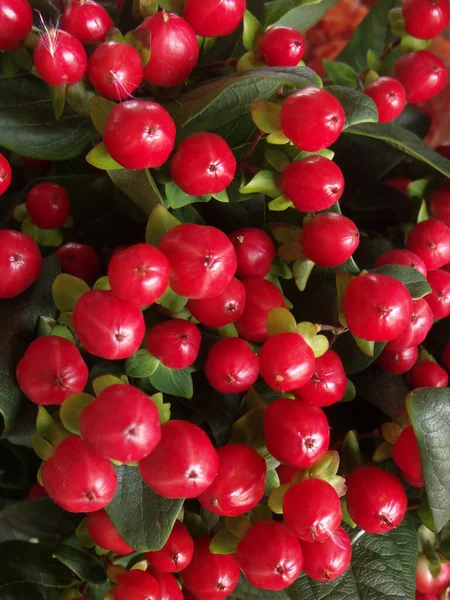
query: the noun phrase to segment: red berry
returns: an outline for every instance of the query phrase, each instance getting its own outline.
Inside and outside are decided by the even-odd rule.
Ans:
[[[93,0],[73,0],[65,7],[62,17],[61,25],[63,29],[72,35],[84,44],[92,42],[102,42],[106,34],[111,27],[114,27],[114,23],[105,8]]]
[[[304,568],[305,572],[310,578],[324,583],[328,583],[338,578],[346,572],[350,564],[352,552],[350,540],[344,529],[339,528],[333,536],[321,543],[315,543],[301,542],[301,545],[304,557]]]
[[[424,594],[439,594],[445,591],[450,584],[450,563],[441,563],[441,571],[437,577],[433,577],[430,571],[430,565],[426,556],[424,553],[419,553],[416,575],[416,587],[418,591]]]
[[[435,362],[430,360],[422,360],[424,361],[417,362],[412,369],[410,375],[410,384],[413,389],[425,387],[447,387],[449,380],[447,372]]]
[[[450,261],[450,228],[439,220],[434,219],[430,219],[416,224],[409,233],[407,243],[408,249],[412,251],[420,257],[428,270],[434,270],[439,269]]]
[[[52,28],[43,34],[34,49],[33,59],[35,67],[40,77],[49,85],[55,86],[78,83],[83,77],[87,68],[87,55],[80,41],[68,33],[62,30]]]
[[[116,105],[109,114],[106,123],[103,137],[103,141],[110,155],[123,167],[129,169],[157,168],[166,162],[174,146],[176,131],[175,124],[167,111],[157,103],[145,100],[129,100]]]
[[[157,324],[152,327],[148,333],[146,342],[149,352],[163,363],[167,367],[171,369],[183,369],[192,365],[197,358],[201,341],[201,334],[197,326],[190,322],[182,319],[174,319]]]
[[[431,194],[429,203],[431,212],[434,217],[442,221],[447,225],[450,225],[450,184],[446,182],[443,186],[436,190]]]
[[[401,193],[407,196],[407,190],[408,186],[412,181],[411,179],[404,177],[392,177],[385,179],[382,183],[386,185],[395,189]]]
[[[225,234],[217,228],[194,224],[182,224],[171,229],[164,236],[160,244],[159,248],[168,258],[170,265],[169,284],[177,294],[193,299],[208,299],[216,297],[223,293],[236,272],[236,254],[231,243]]]
[[[292,201],[297,209],[302,212],[314,212],[327,209],[337,202],[342,196],[344,188],[344,179],[340,168],[333,162],[322,156],[317,155],[307,157],[301,160],[293,161],[284,171],[282,177],[282,189],[287,198]]]
[[[263,342],[269,338],[266,325],[267,318],[270,311],[274,308],[285,307],[284,299],[282,294],[278,288],[272,283],[262,278],[253,277],[243,281],[246,291],[246,302],[244,310],[241,317],[234,323],[239,333],[240,337],[252,342]]]
[[[12,298],[17,296],[23,292],[35,282],[39,276],[42,263],[42,258],[38,247],[35,241],[27,235],[11,230],[0,230],[0,270],[1,274],[0,283],[0,299]]]
[[[294,582],[302,571],[303,563],[303,556],[299,541],[283,524],[275,521],[260,521],[252,525],[245,537],[239,543],[236,550],[236,558],[245,576],[251,584],[259,588],[275,591],[285,589]]]
[[[192,27],[197,35],[204,37],[210,37],[227,36],[237,29],[243,18],[246,5],[246,0],[228,0],[224,2],[221,0],[204,0],[200,3],[196,0],[187,0],[184,7],[183,16]]]
[[[402,521],[406,513],[407,505],[407,497],[400,480],[393,474],[376,467],[364,466],[353,471],[347,480],[347,508],[352,519],[359,527],[369,533],[382,534],[398,526]]]
[[[194,551],[194,542],[185,525],[179,521],[176,521],[172,530],[165,544],[160,550],[148,552],[145,555],[151,566],[159,572],[168,573],[178,572],[184,570],[190,563],[192,559]]]
[[[382,274],[368,273],[354,278],[348,285],[344,298],[343,307],[348,327],[353,334],[363,339],[375,341],[389,341],[395,339],[409,325],[412,314],[412,301],[411,296],[404,284],[397,280]]]
[[[136,569],[134,570],[128,571],[121,575],[116,586],[114,588],[113,600],[130,600],[131,598],[134,600],[161,600],[160,587],[154,577],[147,572]]]
[[[430,52],[425,50],[421,50],[416,52],[410,52],[403,55],[397,60],[395,67],[395,73],[397,78],[404,86],[408,103],[414,104],[425,101],[439,93],[444,87],[447,75],[445,66],[441,59]]]
[[[269,272],[276,255],[276,249],[271,239],[262,229],[249,227],[234,231],[229,237],[235,249],[237,258],[237,276],[242,279],[253,277],[265,277]]]
[[[228,517],[236,517],[254,508],[263,498],[265,491],[266,461],[252,448],[244,444],[229,444],[219,448],[217,452],[219,459],[219,470],[217,476],[207,490],[198,497],[200,504],[215,514]]]
[[[434,38],[441,34],[450,22],[450,6],[448,0],[406,0],[402,8],[405,29],[408,34],[416,38],[426,40]]]
[[[418,349],[415,345],[414,347],[404,348],[397,350],[385,347],[376,361],[377,366],[390,373],[398,375],[408,372],[413,366],[417,360],[418,356]]]
[[[416,590],[415,599],[416,600],[448,600],[444,597],[439,599],[435,594],[423,594],[417,591]]]
[[[217,452],[214,448],[205,432],[197,426],[186,421],[174,420],[162,424],[162,438],[156,449],[147,457],[139,463],[140,473],[145,482],[157,493],[168,498],[195,498],[209,487],[218,473],[219,463]]]
[[[435,319],[444,318],[450,315],[450,272],[442,270],[437,270],[435,271],[429,271],[427,279],[432,289],[431,293],[426,296],[426,300],[431,309]]]
[[[32,500],[44,498],[48,498],[49,497],[47,492],[43,486],[36,482],[33,485],[30,489],[28,495],[28,500]]]
[[[152,569],[146,569],[154,578],[157,582],[159,586],[160,590],[160,600],[184,600],[185,598],[176,578],[170,573],[161,573]]]
[[[279,461],[290,466],[300,468],[308,468],[313,464],[328,450],[330,439],[330,433],[327,419],[323,411],[318,407],[303,401],[280,398],[271,403],[264,412],[264,420],[265,440],[268,451]]]
[[[269,66],[297,66],[302,59],[305,51],[305,41],[302,35],[296,29],[288,27],[279,26],[269,28],[262,37],[258,50],[265,63]]]
[[[13,49],[17,47],[19,43],[27,37],[31,30],[33,23],[33,13],[30,4],[25,0],[2,0],[0,7],[0,51]]]
[[[402,112],[406,104],[406,94],[405,89],[401,83],[395,79],[388,77],[380,77],[364,88],[364,93],[374,101],[378,111],[378,123],[387,123],[396,119]]]
[[[397,466],[410,478],[421,483],[423,486],[423,474],[419,448],[413,427],[410,425],[404,429],[394,444],[392,450],[393,458]]]
[[[237,279],[233,277],[230,281],[222,294],[210,299],[190,299],[187,306],[193,317],[208,327],[215,328],[220,328],[234,322],[240,318],[244,310],[246,299],[246,290],[244,285]]]
[[[325,267],[334,267],[342,264],[349,259],[358,247],[360,239],[358,229],[354,223],[345,216],[330,212],[325,212],[311,218],[304,227],[302,233],[303,250],[306,257],[316,264]]]
[[[296,473],[298,469],[296,467],[292,467],[287,465],[280,464],[276,469],[280,481],[280,485],[284,485],[286,483],[290,483],[293,477]]]
[[[111,462],[89,449],[79,437],[72,436],[62,441],[56,448],[53,456],[44,463],[42,470],[42,477],[43,485],[54,502],[69,512],[92,512],[100,510],[110,503],[115,493],[117,485],[117,476]]]
[[[437,152],[446,158],[450,159],[450,144],[446,142],[444,142],[444,143],[436,147],[435,150]]]
[[[104,509],[87,514],[87,531],[96,545],[105,550],[108,550],[120,555],[125,555],[133,552],[133,548],[128,545],[118,532]]]
[[[305,151],[314,152],[328,147],[337,140],[343,129],[345,120],[345,116],[343,108],[336,98],[326,90],[312,87],[306,87],[289,96],[284,102],[281,111],[281,124],[283,132],[297,147]]]
[[[143,69],[141,59],[136,49],[130,45],[113,41],[109,41],[100,45],[93,53],[90,57],[88,63],[88,76],[93,86],[98,93],[108,98],[115,100],[122,100],[130,96],[140,84],[143,78]],[[67,6],[72,6],[73,2]]]
[[[63,245],[54,253],[59,257],[62,271],[83,280],[89,285],[95,281],[100,273],[100,264],[97,254],[94,249],[86,245],[74,242],[70,242]]]
[[[210,350],[204,366],[205,374],[211,386],[222,394],[240,393],[248,390],[257,380],[259,373],[259,361],[258,357],[245,341],[239,338],[231,337],[227,337],[214,344]]]
[[[433,314],[427,301],[423,298],[412,301],[413,309],[410,323],[402,333],[396,338],[387,344],[386,349],[393,350],[400,350],[420,345],[425,339],[433,324]]]
[[[58,184],[52,183],[41,183],[33,186],[27,196],[26,201],[26,207],[29,215],[35,224],[42,229],[53,229],[62,226],[69,216],[70,208],[70,201],[69,196],[65,188]]]
[[[314,372],[310,380],[301,388],[297,390],[293,390],[295,397],[300,400],[304,400],[312,404],[323,407],[334,404],[343,398],[346,390],[347,378],[340,358],[333,350],[329,350],[324,354],[315,360],[315,367]]]
[[[196,36],[188,22],[175,14],[162,11],[145,19],[138,29],[145,29],[150,32],[151,46],[150,58],[144,69],[144,79],[153,86],[175,87],[184,83],[197,63],[199,55],[199,48]]]
[[[427,268],[424,262],[418,255],[411,251],[406,249],[397,249],[395,250],[388,251],[380,255],[375,262],[375,267],[386,265],[391,265],[395,264],[407,266],[415,269],[425,277],[427,276]]]
[[[4,155],[0,153],[0,196],[4,194],[9,187],[11,182],[12,172],[11,167],[8,161]]]
[[[126,359],[138,350],[143,340],[145,332],[145,324],[141,310],[133,304],[116,297],[110,291],[92,290],[81,297],[76,304],[73,314],[73,326],[76,334],[87,351],[96,356],[111,360]]]

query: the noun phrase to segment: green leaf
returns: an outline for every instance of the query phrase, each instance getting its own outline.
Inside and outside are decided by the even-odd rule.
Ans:
[[[157,390],[163,393],[188,399],[192,398],[193,392],[193,385],[191,373],[189,369],[170,369],[161,363],[160,363],[155,371],[148,379],[153,387]]]
[[[104,565],[96,556],[87,550],[68,545],[63,544],[56,549],[53,556],[77,575],[82,580],[96,585],[100,585],[106,582],[106,574]]]
[[[414,268],[401,265],[383,265],[372,270],[369,272],[384,274],[400,281],[405,285],[411,294],[412,298],[415,300],[422,298],[431,292],[431,288],[425,277]]]
[[[339,335],[333,346],[333,350],[338,353],[343,363],[347,375],[351,375],[364,370],[376,360],[384,347],[386,343],[382,342],[376,342],[374,346],[373,356],[369,356],[363,353],[358,347],[353,337],[350,332]]]
[[[160,193],[149,170],[148,169],[134,170],[123,169],[121,170],[107,170],[108,174],[114,184],[138,206],[146,215],[150,215],[155,206],[163,201]]]
[[[153,551],[161,549],[165,544],[184,501],[181,499],[173,500],[161,497],[150,489],[143,481],[137,468],[126,466],[115,467],[118,478],[118,484],[116,493],[112,501],[106,508],[107,513],[120,534],[129,545],[139,552]]]
[[[336,85],[346,86],[352,88],[356,88],[358,84],[358,75],[354,69],[344,63],[340,62],[331,61],[324,59],[323,63],[327,77]]]
[[[210,194],[203,196],[192,196],[182,191],[175,183],[172,182],[165,185],[165,193],[167,200],[169,204],[172,209],[177,209],[191,204],[200,202],[202,203],[207,202],[211,200],[211,196]]]
[[[320,0],[273,0],[267,4],[265,12],[265,25],[267,26],[277,22],[291,11],[297,8],[306,6],[312,4],[318,4]]]
[[[146,239],[147,243],[158,246],[167,231],[182,223],[177,219],[161,204],[157,204],[150,214],[146,229]]]
[[[155,404],[157,408],[159,413],[160,423],[164,423],[170,420],[171,414],[171,404],[163,401],[163,393],[152,393],[151,399]]]
[[[264,31],[261,24],[258,20],[249,10],[245,10],[243,24],[243,42],[244,46],[247,51],[253,51],[258,49],[260,39]]]
[[[177,313],[182,310],[187,303],[188,299],[177,294],[168,286],[166,291],[161,298],[156,301],[157,304],[162,306],[168,310],[173,313]]]
[[[344,109],[346,119],[344,127],[345,129],[349,127],[363,123],[378,123],[378,112],[375,104],[371,98],[361,92],[340,86],[331,86],[326,88],[340,103]]]
[[[134,47],[137,51],[141,59],[142,65],[144,68],[147,65],[150,59],[151,49],[151,38],[150,31],[145,28],[128,31],[124,38],[124,42]]]
[[[64,240],[63,234],[61,228],[51,229],[41,229],[36,225],[35,225],[30,217],[21,223],[21,232],[33,238],[38,245],[46,247],[57,247],[61,245]]]
[[[65,273],[64,273],[57,276],[53,283],[52,290],[53,298],[56,306],[60,312],[73,312],[74,309],[77,302],[81,296],[90,291],[89,287],[83,280]]]
[[[50,86],[50,95],[54,113],[55,119],[58,120],[60,119],[64,111],[65,102],[66,98],[66,85],[61,85],[59,86]]]
[[[222,529],[214,536],[209,545],[209,550],[214,554],[235,554],[237,546],[239,542],[239,538],[233,534],[226,528]]]
[[[276,470],[274,469],[268,469],[266,473],[265,484],[266,482],[266,489],[265,494],[269,496],[272,491],[280,486],[280,482],[278,474]]]
[[[93,390],[97,397],[104,389],[105,389],[113,385],[119,384],[123,383],[120,378],[113,375],[108,374],[104,374],[95,378],[92,383]]]
[[[324,14],[336,4],[338,0],[321,0],[317,2],[311,2],[299,0],[274,0],[266,6],[266,14],[265,25],[272,25],[292,27],[302,32],[310,28],[318,22],[322,18]]]
[[[2,586],[0,589],[0,595],[3,600],[59,600],[60,591],[30,583],[15,583]]]
[[[291,332],[296,332],[297,325],[294,316],[285,308],[274,308],[269,312],[266,323],[267,331],[271,337],[280,333]]]
[[[281,114],[281,105],[276,103],[263,100],[257,100],[251,104],[250,109],[253,122],[259,129],[265,133],[272,133],[281,129],[280,112]]]
[[[285,195],[280,195],[274,199],[269,202],[268,205],[269,210],[279,212],[286,210],[294,205]]]
[[[88,103],[88,107],[89,115],[94,126],[97,131],[100,135],[103,135],[106,124],[107,119],[109,114],[116,104],[116,103],[101,96],[93,96]]]
[[[69,396],[61,406],[59,414],[62,423],[67,430],[72,433],[78,435],[80,434],[79,426],[81,414],[86,406],[95,401],[95,398],[89,394],[80,393]]]
[[[262,193],[272,198],[280,197],[281,190],[278,181],[279,175],[273,171],[267,170],[262,170],[255,175],[246,185],[240,187],[239,192],[242,194],[253,194]]]
[[[86,161],[93,166],[99,169],[104,170],[119,170],[124,168],[113,159],[110,155],[103,142],[99,142],[86,156]]]
[[[417,223],[419,223],[429,219],[430,217],[427,206],[426,200],[425,199],[421,201],[421,203],[417,218]]]
[[[145,378],[151,376],[157,369],[160,363],[160,360],[151,355],[149,351],[145,349],[140,349],[133,355],[126,360],[125,365],[125,372],[129,378]]]

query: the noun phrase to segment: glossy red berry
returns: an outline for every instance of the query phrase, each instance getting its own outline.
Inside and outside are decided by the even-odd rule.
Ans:
[[[302,35],[296,29],[282,26],[269,28],[264,34],[262,38],[258,49],[261,56],[265,63],[269,66],[297,66],[302,59],[305,51],[305,41]]]
[[[407,266],[415,269],[425,277],[427,276],[427,268],[423,260],[418,255],[411,251],[406,249],[397,249],[395,250],[388,251],[380,255],[375,262],[375,267],[386,265],[391,265],[395,264]]]
[[[346,572],[350,564],[352,554],[350,538],[344,530],[340,527],[333,536],[321,543],[315,543],[301,542],[301,545],[304,557],[304,568],[305,572],[310,578],[323,583],[328,583],[338,578]]]
[[[315,152],[328,147],[337,140],[343,129],[345,121],[345,116],[343,108],[336,98],[326,90],[312,87],[306,87],[289,96],[284,102],[281,111],[281,124],[283,132],[298,148],[310,152]]]
[[[408,34],[416,38],[426,40],[434,38],[441,34],[450,22],[450,6],[448,0],[406,0],[402,8],[405,29]]]
[[[290,483],[293,477],[298,470],[296,467],[292,467],[287,465],[280,464],[276,469],[280,481],[280,485],[284,485],[286,483]]]
[[[349,284],[345,293],[343,307],[348,326],[351,332],[360,338],[373,341],[389,341],[396,338],[407,326],[410,322],[412,314],[412,301],[411,296],[404,284],[397,280],[382,274],[368,273],[354,278]]]
[[[125,555],[133,552],[133,548],[127,544],[118,532],[105,510],[103,509],[98,511],[92,512],[87,515],[86,523],[88,532],[90,536],[96,545],[105,550],[108,550],[120,555]]]
[[[435,577],[431,574],[429,561],[424,553],[419,553],[416,575],[416,587],[418,591],[424,594],[439,594],[445,591],[450,584],[450,563],[441,563],[441,570],[438,576]]]
[[[27,37],[31,30],[33,23],[33,13],[30,4],[25,0],[2,0],[0,7],[0,51],[13,49],[17,47],[19,43]]]
[[[75,242],[70,242],[63,245],[54,253],[59,257],[62,271],[83,280],[90,286],[95,281],[100,273],[100,264],[98,256],[94,249],[89,246]]]
[[[404,429],[394,444],[392,450],[393,458],[396,464],[409,478],[419,482],[423,485],[423,475],[422,466],[418,444],[413,427],[410,425]]]
[[[172,530],[165,544],[160,550],[148,552],[145,555],[151,566],[159,572],[170,573],[178,572],[184,570],[190,563],[192,559],[194,551],[194,542],[185,525],[179,521],[176,521]]]
[[[201,341],[201,334],[197,326],[190,322],[182,319],[173,319],[158,324],[154,326],[149,330],[146,341],[147,347],[150,353],[157,358],[167,367],[171,369],[183,369],[192,365],[197,358]]]
[[[204,366],[205,374],[211,386],[222,394],[240,393],[246,391],[256,382],[259,374],[259,361],[258,357],[250,347],[247,342],[239,338],[233,337],[227,337],[214,344],[210,350]]]
[[[328,450],[330,439],[330,433],[327,419],[321,408],[303,401],[281,398],[272,402],[265,411],[264,418],[265,441],[268,450],[279,461],[290,466],[300,468],[308,468],[313,464]]]
[[[302,232],[302,236],[303,250],[306,257],[317,265],[325,267],[334,267],[342,264],[350,258],[357,248],[359,244],[360,238],[358,229],[354,222],[342,215],[330,212],[325,212],[311,218],[305,225]]]
[[[34,240],[30,237],[22,233],[11,230],[0,230],[0,271],[2,275],[0,279],[0,299],[12,298],[17,296],[23,292],[35,282],[39,276],[42,263],[42,259],[39,248]]]
[[[44,33],[38,42],[34,49],[33,57],[34,65],[39,75],[48,85],[57,86],[78,83],[83,77],[87,68],[87,55],[80,41],[68,33],[62,30],[52,28]]]
[[[143,69],[141,59],[136,49],[130,45],[114,41],[109,41],[100,45],[93,53],[90,57],[88,63],[88,76],[93,86],[98,93],[113,100],[121,100],[125,99],[131,95],[141,83],[143,76]],[[70,3],[69,8],[74,3]]]
[[[300,400],[304,400],[312,404],[323,407],[332,405],[341,400],[344,396],[346,389],[347,379],[341,359],[331,348],[320,357],[315,359],[315,365],[314,372],[311,378],[302,388],[293,390],[295,397]]]
[[[147,457],[138,464],[142,478],[156,493],[169,498],[195,498],[209,487],[218,473],[219,461],[217,453],[205,432],[199,427],[186,421],[174,420],[162,424],[162,438],[156,449]]]
[[[388,77],[380,77],[364,88],[364,93],[374,101],[378,111],[378,123],[387,123],[396,119],[402,112],[406,104],[406,94],[405,89],[401,83],[395,79]]]
[[[210,37],[227,36],[237,29],[243,18],[246,5],[246,0],[228,0],[224,2],[221,0],[204,0],[200,3],[196,0],[187,0],[184,7],[183,16],[192,27],[197,35],[204,37]]]
[[[54,502],[69,512],[91,512],[100,510],[110,503],[115,493],[117,485],[117,476],[112,464],[109,460],[102,457],[87,447],[80,437],[72,436],[62,441],[56,448],[53,456],[44,463],[42,470],[42,479],[44,487]]]
[[[190,299],[187,306],[193,317],[208,327],[215,328],[220,328],[234,322],[239,319],[244,310],[246,299],[246,289],[242,282],[233,277],[230,281],[222,294],[210,299]]]
[[[431,293],[426,296],[426,300],[430,306],[435,319],[444,318],[450,315],[450,272],[442,270],[435,270],[428,273],[427,279],[432,289]]]
[[[417,360],[418,356],[418,348],[415,346],[395,350],[385,347],[376,361],[377,366],[390,373],[398,375],[408,372],[413,366]]]
[[[121,575],[114,589],[113,599],[116,600],[144,600],[161,600],[161,594],[159,585],[154,577],[149,573],[138,569],[134,569],[126,572]]]
[[[303,563],[303,556],[299,541],[282,523],[271,521],[259,521],[252,526],[242,540],[238,544],[236,552],[236,558],[245,576],[250,583],[258,588],[276,591],[284,589],[293,583],[302,571]]]
[[[424,262],[428,270],[434,270],[439,269],[450,261],[450,228],[441,221],[434,219],[430,219],[416,224],[409,233],[407,243],[408,249],[418,255]]]
[[[78,301],[73,312],[73,326],[76,334],[87,351],[96,356],[110,360],[126,359],[138,350],[143,340],[145,332],[144,318],[140,309],[127,301],[116,297],[109,291],[93,290],[83,295]]]
[[[28,493],[28,500],[34,500],[38,499],[47,498],[49,497],[47,492],[43,486],[36,482],[36,483],[33,484]]]
[[[442,90],[445,84],[447,75],[445,66],[441,59],[430,52],[425,50],[421,50],[416,52],[410,52],[402,55],[397,61],[395,67],[395,74],[397,79],[401,82],[405,89],[407,102],[413,104],[425,101],[434,96]]]
[[[106,34],[111,27],[114,27],[114,23],[105,8],[93,0],[73,0],[65,7],[62,17],[61,25],[63,29],[75,37],[82,43],[102,42]]]
[[[228,517],[234,517],[239,516],[252,509],[262,500],[265,490],[266,462],[253,448],[244,444],[229,444],[219,448],[217,452],[219,459],[219,470],[217,476],[207,490],[198,497],[199,502],[207,509],[217,515]]]
[[[237,258],[237,276],[242,279],[253,277],[265,277],[269,272],[276,255],[276,249],[271,239],[262,229],[249,227],[234,231],[229,237],[235,249]]]
[[[262,278],[253,277],[243,281],[246,291],[246,302],[244,310],[241,317],[234,323],[239,333],[240,337],[252,342],[263,342],[269,338],[266,325],[267,318],[271,309],[279,307],[285,307],[284,299],[280,290],[272,283]]]
[[[410,383],[412,388],[433,387],[448,387],[449,378],[447,372],[435,362],[430,360],[422,360],[424,361],[417,362],[412,369],[410,375]]]
[[[234,275],[237,267],[236,253],[231,243],[225,234],[217,228],[213,227],[194,224],[181,224],[168,231],[163,238],[159,247],[169,260],[170,266],[169,282],[171,287],[177,294],[192,299],[207,299],[216,297],[223,293]]]
[[[447,226],[450,225],[450,184],[446,183],[441,187],[433,192],[430,196],[429,203],[431,212],[434,217],[444,222]]]
[[[160,592],[160,600],[185,600],[185,598],[177,580],[171,573],[162,573],[151,568],[147,570],[154,578],[157,582],[159,586]]]
[[[288,199],[292,201],[297,209],[302,212],[314,212],[327,209],[337,202],[342,196],[344,188],[344,179],[340,168],[333,162],[322,156],[317,155],[307,157],[301,160],[294,161],[284,170],[281,181],[283,192]]]
[[[42,229],[53,229],[62,226],[69,216],[70,208],[70,201],[69,196],[65,188],[58,184],[52,183],[40,183],[33,186],[29,192],[26,199],[26,207],[29,215],[35,224]]]
[[[402,521],[406,513],[407,505],[407,497],[400,480],[393,474],[371,466],[363,466],[353,471],[347,480],[347,509],[354,522],[362,529],[369,533],[382,534],[398,526]]]
[[[175,124],[166,110],[157,103],[145,100],[129,100],[116,105],[109,114],[106,123],[103,137],[103,141],[110,155],[123,167],[129,169],[157,168],[166,162],[174,146],[176,131]]]
[[[145,29],[150,32],[151,46],[150,58],[144,69],[144,79],[153,86],[175,87],[184,83],[197,63],[199,52],[198,42],[194,31],[187,21],[173,13],[161,11],[145,19],[138,29]]]
[[[12,172],[11,167],[8,161],[4,155],[0,153],[0,196],[3,195],[10,185],[12,176]]]

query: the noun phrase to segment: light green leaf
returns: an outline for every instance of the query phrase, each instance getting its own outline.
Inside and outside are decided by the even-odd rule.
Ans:
[[[93,96],[88,103],[88,107],[89,115],[94,126],[97,131],[100,135],[103,135],[106,124],[107,119],[109,114],[116,104],[116,103],[101,96]]]
[[[330,61],[325,59],[324,58],[323,63],[327,77],[336,85],[346,86],[354,89],[357,88],[358,82],[358,77],[356,71],[351,67],[341,62]]]
[[[268,205],[269,210],[274,211],[280,212],[286,210],[291,207],[293,206],[293,202],[286,197],[287,196],[281,195],[274,199],[269,202]]]
[[[244,46],[247,51],[253,51],[258,49],[260,38],[264,31],[261,24],[258,20],[249,10],[245,10],[243,24],[243,42]]]
[[[134,170],[123,169],[121,170],[107,170],[108,174],[114,184],[138,206],[146,215],[150,215],[154,207],[159,203],[163,202],[161,195],[151,174],[148,169]]]
[[[221,555],[234,554],[236,550],[238,544],[240,540],[232,533],[226,528],[224,528],[217,533],[213,538],[210,543],[209,548],[212,553]]]
[[[161,204],[157,204],[152,211],[149,218],[146,229],[146,239],[147,243],[158,246],[167,231],[182,223],[177,219]]]
[[[271,337],[280,333],[291,332],[296,332],[297,325],[294,316],[285,308],[274,308],[269,312],[266,323],[267,331]]]
[[[265,25],[272,25],[292,27],[301,32],[306,31],[318,22],[324,15],[327,11],[337,4],[338,0],[321,0],[317,2],[313,2],[297,0],[275,0],[267,5]]]
[[[318,4],[320,0],[273,0],[266,5],[265,16],[265,22],[266,26],[270,25],[277,22],[291,11],[297,8],[306,6],[312,4]]]
[[[277,173],[267,170],[262,170],[255,175],[246,185],[240,187],[239,192],[242,194],[252,194],[262,193],[270,197],[275,198],[280,195],[281,191],[278,180],[279,177]]]
[[[95,378],[92,383],[92,387],[96,396],[97,396],[105,389],[113,385],[119,384],[123,383],[120,378],[109,374],[105,374]]]
[[[86,161],[93,166],[99,169],[104,170],[119,170],[124,168],[112,158],[105,146],[103,142],[99,142],[86,156]]]
[[[53,283],[52,289],[52,293],[55,304],[60,312],[73,312],[74,309],[77,302],[81,296],[90,291],[89,287],[83,280],[65,273],[64,273],[57,276]]]
[[[89,394],[81,393],[77,394],[73,394],[66,399],[61,406],[60,411],[60,418],[62,423],[67,430],[72,433],[78,435],[80,434],[80,430],[79,426],[81,414],[86,406],[95,401],[95,398]]]
[[[183,309],[187,305],[188,299],[177,294],[168,286],[166,291],[161,298],[156,301],[157,304],[162,306],[168,310],[173,313],[177,313]]]

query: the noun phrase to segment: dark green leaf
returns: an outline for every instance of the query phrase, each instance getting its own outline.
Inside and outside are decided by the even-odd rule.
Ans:
[[[353,379],[359,395],[388,415],[392,418],[396,417],[404,404],[409,389],[402,377],[394,375],[373,366],[355,377]]]
[[[54,557],[76,574],[81,579],[95,585],[100,585],[106,582],[106,574],[104,565],[93,553],[81,548],[77,548],[73,546],[63,544],[56,549],[54,553]]]
[[[282,591],[276,592],[257,588],[250,584],[245,577],[241,575],[238,585],[231,597],[240,600],[289,600],[289,597],[286,591]]]
[[[317,4],[319,0],[273,0],[267,4],[265,14],[265,20],[266,26],[276,22],[292,10],[297,8],[306,6],[310,4]]]
[[[101,586],[89,585],[86,591],[86,597],[90,600],[104,600],[108,591],[112,588],[110,582],[109,582]]]
[[[374,348],[374,352],[373,356],[367,356],[359,349],[350,332],[340,335],[333,346],[333,350],[337,352],[342,360],[346,374],[351,375],[364,370],[377,359],[385,345],[385,342],[376,342]]]
[[[317,23],[323,16],[326,12],[336,4],[338,0],[323,0],[313,3],[302,2],[298,0],[275,0],[269,4],[267,11],[272,11],[277,20],[275,25],[281,25],[295,28],[300,31],[305,31]],[[266,17],[266,25],[270,25],[274,24],[273,17]],[[279,6],[287,10],[280,11]]]
[[[29,583],[14,583],[16,584],[11,584],[0,587],[0,596],[2,600],[58,600],[61,593],[59,590],[54,590]]]
[[[414,268],[401,265],[384,265],[371,270],[372,273],[377,273],[389,276],[402,282],[406,286],[414,300],[420,299],[430,293],[431,293],[431,288],[425,277]]]
[[[158,203],[162,203],[162,198],[150,172],[148,169],[134,170],[123,169],[121,170],[111,170],[107,171],[109,176],[115,185],[135,203],[146,215],[150,215],[153,209]]]
[[[170,369],[161,363],[160,363],[154,373],[150,376],[148,378],[152,386],[158,391],[162,392],[162,393],[189,399],[192,398],[193,392],[193,386],[191,372],[187,369]]]
[[[326,75],[335,85],[341,85],[353,88],[357,87],[358,80],[356,71],[351,67],[344,63],[333,61],[331,61],[324,59],[323,63]]]
[[[378,119],[378,112],[375,104],[372,99],[361,92],[340,86],[331,86],[326,88],[329,92],[333,94],[344,108],[346,119],[344,128],[347,128],[362,123],[377,123]]]

